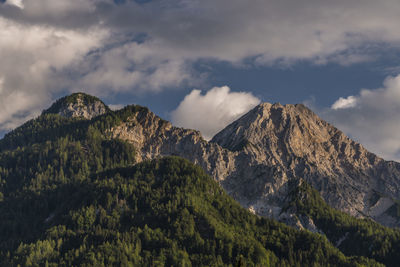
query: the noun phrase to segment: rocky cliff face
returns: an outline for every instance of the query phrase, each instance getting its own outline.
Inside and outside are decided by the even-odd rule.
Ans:
[[[286,105],[263,103],[227,127],[211,140],[227,149],[238,151],[247,158],[250,166],[258,166],[259,172],[257,176],[252,175],[251,179],[259,185],[259,190],[255,191],[257,195],[251,195],[245,192],[251,192],[245,186],[238,187],[241,178],[234,178],[232,183],[233,191],[238,191],[251,202],[256,201],[256,212],[263,214],[263,202],[279,203],[286,194],[288,180],[303,178],[317,189],[328,203],[335,208],[345,211],[354,216],[365,216],[380,217],[378,206],[387,205],[387,201],[371,203],[376,191],[385,196],[399,198],[400,178],[400,164],[386,161],[369,152],[359,144],[346,137],[342,132],[321,119],[314,113],[303,105]]]
[[[138,162],[163,156],[170,155],[174,155],[183,157],[203,167],[212,176],[219,181],[231,176],[236,167],[235,158],[237,153],[229,151],[214,143],[210,143],[204,140],[199,132],[194,130],[179,128],[172,126],[170,122],[165,121],[146,109],[140,109],[125,122],[114,128],[110,131],[113,138],[117,138],[131,142],[138,149],[137,158]]]
[[[400,199],[400,164],[386,161],[369,152],[359,144],[346,137],[342,132],[323,120],[303,105],[285,105],[264,103],[259,105],[216,135],[210,142],[205,141],[198,131],[179,128],[173,126],[146,109],[140,110],[125,122],[111,130],[112,138],[120,138],[134,144],[138,150],[138,161],[169,155],[178,155],[200,165],[211,175],[236,199],[244,206],[259,215],[272,217],[287,221],[292,215],[281,213],[288,190],[288,182],[292,179],[304,179],[315,187],[331,206],[358,217],[370,217],[384,224],[392,226],[400,223],[386,212],[394,203],[393,199]]]
[[[91,119],[100,115],[104,114],[106,111],[105,107],[100,102],[96,102],[88,105],[84,105],[81,101],[76,102],[78,103],[70,103],[60,110],[59,114],[62,116],[67,117],[79,117],[87,119]]]

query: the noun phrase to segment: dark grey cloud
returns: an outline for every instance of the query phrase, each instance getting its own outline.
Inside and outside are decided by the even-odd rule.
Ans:
[[[320,63],[326,60],[351,62],[355,54],[339,53],[357,47],[366,42],[388,42],[399,43],[400,34],[396,31],[399,19],[400,4],[396,1],[385,1],[385,5],[371,0],[363,1],[362,5],[357,1],[318,1],[314,0],[304,1],[253,1],[249,3],[241,0],[163,1],[151,1],[141,5],[133,0],[117,5],[113,1],[99,0],[81,0],[61,1],[37,0],[35,1],[23,1],[24,5],[23,9],[10,5],[1,5],[0,15],[14,21],[32,24],[50,25],[78,30],[93,27],[99,27],[116,32],[144,32],[173,52],[191,58],[213,58],[231,61],[239,61],[244,58],[258,56],[258,63],[267,63],[282,58],[287,60],[312,59]],[[362,56],[356,51],[357,61],[362,60]],[[331,56],[337,54],[337,59]]]

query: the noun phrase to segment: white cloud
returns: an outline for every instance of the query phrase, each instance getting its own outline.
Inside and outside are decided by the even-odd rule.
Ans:
[[[69,80],[68,77],[57,77],[57,71],[69,65],[73,62],[87,53],[93,47],[97,46],[103,38],[103,32],[94,29],[89,32],[80,32],[76,31],[59,29],[48,26],[40,26],[34,25],[30,26],[17,23],[0,17],[0,56],[1,60],[0,65],[1,80],[0,97],[0,130],[10,129],[22,122],[38,114],[42,109],[48,105],[51,100],[53,93],[61,92],[65,83]]]
[[[370,90],[364,89],[360,91],[359,95],[346,98],[341,98],[335,102],[332,108],[321,113],[321,115],[340,129],[354,138],[370,150],[385,158],[400,161],[400,75],[393,77],[389,77],[385,80],[382,88]]]
[[[332,104],[331,108],[336,110],[337,109],[342,109],[354,107],[357,105],[357,98],[353,96],[349,96],[346,98],[340,97],[339,99]]]
[[[205,139],[210,139],[219,131],[255,106],[261,101],[250,93],[240,92],[231,92],[229,87],[224,86],[222,87],[215,87],[210,90],[204,95],[202,95],[200,90],[194,90],[184,98],[177,108],[172,114],[172,120],[174,124],[178,126],[200,130]]]
[[[95,94],[106,95],[111,87],[113,91],[125,92],[135,90],[135,92],[147,92],[152,91],[157,92],[166,87],[178,87],[186,82],[194,84],[197,78],[191,74],[191,69],[190,65],[186,63],[184,59],[177,56],[171,56],[167,53],[155,42],[149,41],[145,43],[129,43],[122,45],[105,49],[86,57],[81,61],[72,67],[72,69],[79,70],[80,76],[75,85],[81,88],[85,88],[85,91]]]

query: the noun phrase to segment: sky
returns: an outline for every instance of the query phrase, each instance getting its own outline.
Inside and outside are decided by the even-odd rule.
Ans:
[[[60,97],[75,92],[85,92],[99,97],[106,103],[116,108],[132,103],[147,106],[158,115],[178,126],[199,129],[207,140],[227,125],[261,102],[304,103],[319,115],[373,152],[386,159],[400,161],[400,30],[400,2],[396,0],[373,1],[343,0],[328,1],[312,0],[200,0],[56,0],[0,0],[0,136],[38,115]]]

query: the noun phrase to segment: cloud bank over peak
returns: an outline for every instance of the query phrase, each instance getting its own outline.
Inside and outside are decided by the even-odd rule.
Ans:
[[[176,109],[172,113],[172,120],[175,125],[182,127],[200,130],[205,139],[210,139],[217,133],[229,124],[237,119],[255,106],[260,103],[259,99],[250,93],[242,92],[231,92],[229,86],[225,86],[221,87],[214,87],[203,95],[202,95],[200,90],[192,90],[192,92],[186,96]]]
[[[340,98],[332,105],[331,109],[326,110],[321,113],[322,116],[343,131],[353,137],[368,149],[387,159],[400,161],[400,75],[392,77],[388,77],[383,83],[383,87],[375,89],[362,89],[358,95],[345,98]]]

